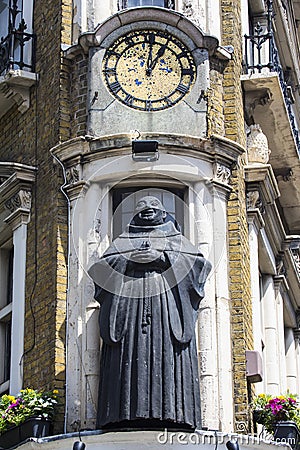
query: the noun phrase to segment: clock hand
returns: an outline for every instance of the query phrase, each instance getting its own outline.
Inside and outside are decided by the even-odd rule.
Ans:
[[[168,42],[167,42],[162,46],[161,46],[156,55],[153,61],[152,60],[151,69],[153,70],[155,67],[159,58],[163,56],[165,51],[167,47]]]
[[[152,67],[151,69],[152,63],[152,55],[153,45],[155,41],[155,35],[152,33],[150,33],[149,36],[149,52],[147,62],[146,75],[150,76],[152,72]]]

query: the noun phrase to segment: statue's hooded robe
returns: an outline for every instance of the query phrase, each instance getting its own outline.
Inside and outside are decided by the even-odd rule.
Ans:
[[[203,287],[211,266],[196,249],[175,227],[171,221],[163,224],[149,227],[129,225],[126,231],[115,240],[100,260],[90,268],[89,273],[95,282],[96,288],[95,298],[101,304],[100,313],[100,333],[103,341],[100,370],[99,401],[97,420],[97,428],[123,426],[173,426],[193,428],[201,428],[199,383],[195,328],[199,303],[204,296]],[[158,251],[159,256],[151,262],[143,263],[133,261],[130,256],[134,250],[147,248]]]

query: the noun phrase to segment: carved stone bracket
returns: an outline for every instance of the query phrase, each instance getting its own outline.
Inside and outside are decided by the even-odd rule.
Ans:
[[[228,185],[230,181],[231,174],[231,170],[227,167],[219,163],[215,163],[214,166],[213,170],[214,172],[214,181]]]
[[[183,0],[182,5],[182,11],[183,15],[184,15],[196,25],[203,28],[204,18],[205,15],[202,7],[197,4],[199,3],[194,1],[196,0]]]
[[[246,130],[247,138],[247,145],[248,163],[260,163],[267,164],[269,160],[269,156],[270,152],[266,135],[263,133],[261,128],[259,124],[256,124],[248,126]]]
[[[70,200],[70,201],[74,201],[84,196],[89,186],[89,183],[85,181],[81,181],[75,182],[74,180],[74,182],[67,185],[65,189],[66,192]]]
[[[295,249],[291,249],[291,254],[295,264],[297,272],[300,278],[300,249],[298,248]]]
[[[70,168],[66,170],[66,181],[68,185],[71,184],[77,183],[79,180],[79,170],[75,167],[70,167]]]
[[[247,201],[247,210],[256,209],[258,209],[262,215],[264,212],[264,206],[262,201],[261,198],[259,190],[251,190],[247,192],[247,197],[246,195]]]
[[[20,112],[23,113],[29,108],[30,104],[30,88],[36,83],[38,79],[38,75],[35,73],[28,72],[21,70],[10,70],[4,77],[0,77],[0,117],[14,104],[16,104]]]
[[[247,117],[247,121],[249,125],[253,120],[253,116],[255,108],[259,105],[262,106],[270,104],[273,100],[271,91],[269,89],[261,90],[257,89],[259,90],[248,91],[246,97],[245,102],[245,106]]]
[[[285,277],[286,273],[286,269],[284,265],[284,263],[283,254],[282,256],[281,254],[276,257],[276,268],[277,276],[284,275]]]
[[[31,197],[32,199],[31,192],[28,190],[21,190],[5,202],[5,207],[12,213],[18,209],[21,208],[29,211],[31,207]]]

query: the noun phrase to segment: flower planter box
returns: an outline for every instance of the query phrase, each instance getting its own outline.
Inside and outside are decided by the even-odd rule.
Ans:
[[[9,449],[19,444],[29,438],[32,437],[38,438],[47,436],[51,434],[51,427],[52,423],[51,420],[42,418],[30,418],[21,424],[10,428],[0,436],[0,448]]]
[[[300,432],[295,422],[291,421],[282,421],[277,423],[275,428],[274,437],[275,442],[288,443],[291,447],[294,450],[300,450]]]

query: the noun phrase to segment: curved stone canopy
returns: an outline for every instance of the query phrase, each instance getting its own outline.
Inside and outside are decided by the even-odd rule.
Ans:
[[[86,50],[90,47],[101,45],[105,38],[115,31],[126,25],[147,21],[163,23],[166,27],[171,26],[183,32],[193,40],[195,47],[208,49],[209,54],[213,54],[217,49],[219,45],[218,39],[215,37],[207,35],[198,27],[194,24],[181,13],[158,7],[137,7],[139,8],[130,9],[121,11],[112,16],[97,27],[93,33],[86,33],[80,36],[79,40],[79,44]]]

